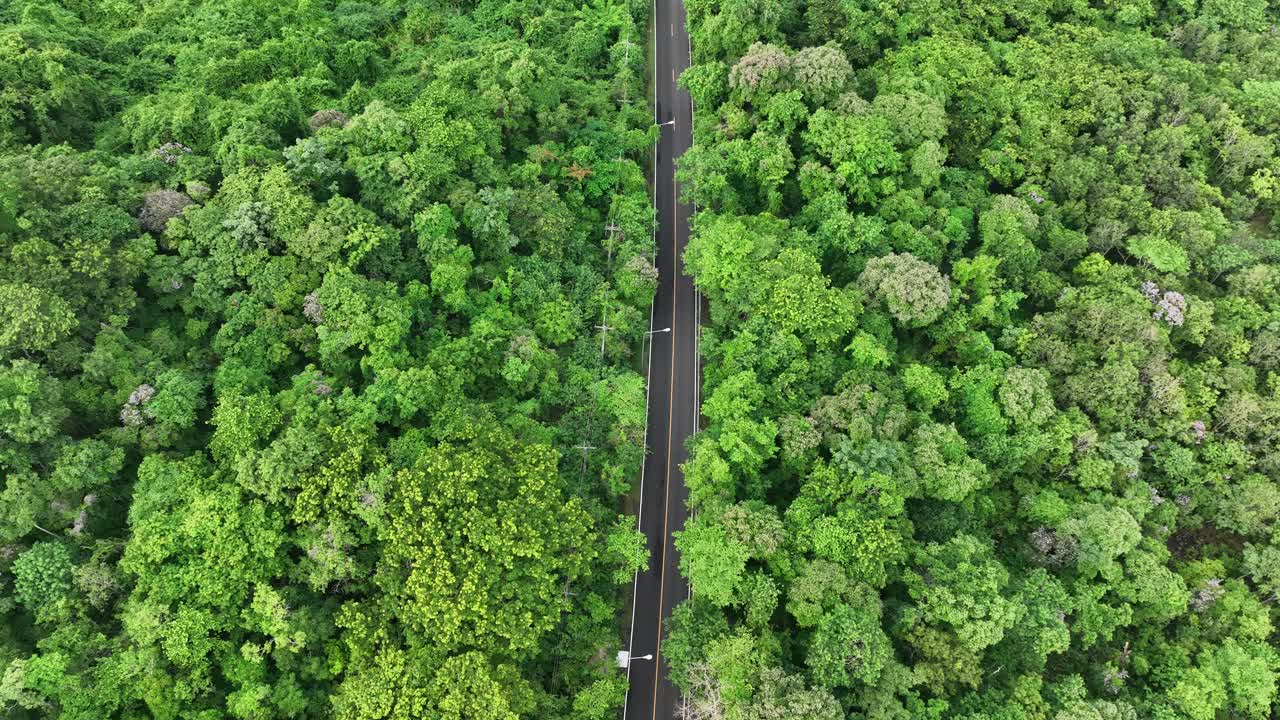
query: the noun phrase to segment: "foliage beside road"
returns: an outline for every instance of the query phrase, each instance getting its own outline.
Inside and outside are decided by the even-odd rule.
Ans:
[[[628,358],[644,330],[655,286],[650,207],[642,165],[652,141],[643,75],[648,2],[360,2],[16,0],[0,4],[0,608],[0,714],[12,718],[607,718],[622,704],[626,682],[612,664],[619,599],[643,553],[633,522],[615,511],[643,457],[645,391]]]
[[[664,647],[693,718],[1193,719],[1270,717],[1276,693],[1275,602],[1280,586],[1280,244],[1277,240],[1280,46],[1275,8],[1263,0],[1123,3],[777,0],[717,3],[689,0],[694,65],[681,78],[696,106],[695,146],[681,161],[681,174],[700,210],[685,263],[710,301],[703,412],[709,427],[695,438],[686,474],[697,519],[679,537],[683,568],[696,596],[676,612],[674,637]]]

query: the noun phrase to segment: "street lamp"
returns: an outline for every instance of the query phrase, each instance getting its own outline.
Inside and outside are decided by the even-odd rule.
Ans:
[[[673,126],[675,124],[675,120],[673,119],[668,121],[658,124],[659,127],[669,126]]]
[[[656,330],[647,331],[643,334],[650,335],[660,333],[666,333],[671,331],[671,327],[667,327],[662,329]]]
[[[634,656],[630,655],[629,651],[621,650],[617,654],[617,665],[621,668],[625,668],[629,666],[631,660],[653,660],[654,656],[651,654],[640,656]]]

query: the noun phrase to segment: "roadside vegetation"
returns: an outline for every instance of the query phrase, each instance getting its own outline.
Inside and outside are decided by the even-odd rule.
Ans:
[[[615,511],[642,462],[645,395],[629,356],[645,328],[656,281],[643,162],[652,142],[643,71],[648,1],[484,0],[477,2],[11,0],[0,4],[0,614],[0,716],[18,719],[613,718],[622,704],[626,681],[613,664],[619,603],[644,555],[633,521]]]
[[[1280,202],[1280,18],[1265,0],[1114,2],[688,1],[694,65],[681,77],[696,106],[695,146],[681,161],[681,174],[699,210],[685,264],[711,302],[704,338],[706,430],[694,438],[686,473],[696,517],[679,536],[683,571],[695,590],[663,648],[688,699],[685,718],[1177,720],[1272,717],[1276,693],[1275,603],[1280,586],[1280,250],[1275,213]]]

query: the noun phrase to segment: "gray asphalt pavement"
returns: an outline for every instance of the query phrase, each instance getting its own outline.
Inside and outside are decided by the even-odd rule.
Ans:
[[[691,278],[684,273],[682,254],[687,243],[692,208],[679,202],[674,161],[692,144],[692,106],[688,94],[676,86],[676,78],[688,66],[690,49],[682,0],[655,0],[656,123],[676,122],[663,128],[657,150],[655,186],[659,283],[652,316],[653,330],[670,327],[670,332],[652,334],[647,437],[649,452],[645,462],[639,526],[647,540],[651,568],[637,577],[631,639],[633,656],[654,655],[654,661],[635,660],[629,669],[629,686],[624,720],[672,720],[679,694],[667,678],[667,667],[661,646],[666,628],[664,622],[676,604],[688,597],[689,590],[679,571],[679,560],[670,535],[684,526],[688,493],[680,466],[688,457],[683,441],[697,429],[699,369],[697,347],[698,298]]]

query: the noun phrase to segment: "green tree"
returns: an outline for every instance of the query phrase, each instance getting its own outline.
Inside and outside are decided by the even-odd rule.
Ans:
[[[869,295],[883,302],[892,316],[907,327],[926,325],[938,319],[949,303],[950,281],[935,268],[909,254],[891,254],[868,261],[859,279],[859,284]]]
[[[1023,613],[1020,603],[1006,592],[1010,574],[993,556],[992,548],[971,535],[958,535],[945,543],[931,543],[920,548],[914,555],[915,565],[904,572],[904,578],[912,604],[903,615],[902,622],[909,626],[918,624],[944,630],[954,636],[956,644],[965,651],[978,652],[999,642]]]
[[[65,545],[57,542],[39,542],[17,557],[13,565],[15,599],[29,610],[39,614],[47,608],[63,605],[68,601],[68,594],[71,589],[71,576],[73,567],[71,554]]]
[[[733,602],[739,586],[743,581],[746,564],[750,553],[749,548],[732,537],[720,523],[700,518],[696,518],[689,521],[683,530],[676,534],[676,546],[680,553],[681,570],[699,594],[715,605],[724,606]]]
[[[819,621],[805,661],[815,682],[826,687],[850,686],[854,681],[874,685],[877,681],[882,669],[892,653],[891,643],[880,627],[878,617],[864,609],[857,609],[841,604]]]
[[[458,444],[443,444],[422,453],[409,468],[397,473],[391,502],[396,511],[384,532],[386,547],[379,569],[395,587],[400,606],[398,614],[408,626],[431,635],[437,648],[469,648],[521,657],[536,649],[539,639],[554,628],[568,604],[563,590],[583,577],[594,553],[588,541],[590,520],[577,501],[567,498],[555,471],[557,454],[545,446],[523,444],[497,430],[476,425],[473,438]],[[457,588],[457,595],[442,595],[437,591],[441,586]]]

